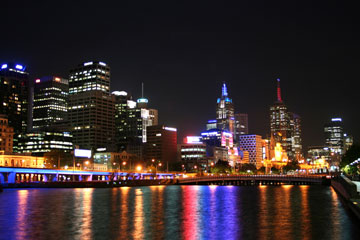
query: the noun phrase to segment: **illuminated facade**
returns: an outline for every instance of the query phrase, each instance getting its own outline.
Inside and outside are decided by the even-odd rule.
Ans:
[[[116,135],[116,139],[117,151],[123,151],[125,150],[132,154],[136,154],[141,160],[143,157],[143,149],[144,145],[147,141],[147,127],[150,126],[157,125],[158,121],[158,111],[155,109],[147,109],[148,100],[145,98],[139,98],[136,102],[132,100],[132,98],[127,92],[123,91],[116,91],[112,93],[115,97],[115,115]]]
[[[210,130],[218,128],[217,127],[217,121],[215,120],[208,120],[207,124],[206,125],[206,130]]]
[[[234,137],[235,133],[235,125],[234,110],[234,106],[231,99],[228,96],[227,88],[225,83],[223,83],[222,88],[222,93],[221,98],[217,99],[216,117],[217,125],[217,129],[218,129],[230,132]]]
[[[66,152],[70,153],[73,149],[73,137],[70,132],[43,131],[28,133],[21,135],[21,139],[23,139],[19,144],[19,151],[23,153],[31,153],[38,156],[43,156],[44,153],[48,153],[52,151],[57,151]]]
[[[281,97],[280,79],[277,79],[277,101],[270,108],[270,125],[271,135],[276,143],[280,143],[282,147],[286,152],[288,157],[292,160],[299,160],[302,156],[301,124],[300,117],[296,114],[288,112],[287,106],[284,103]]]
[[[29,108],[29,97],[28,90],[29,86],[28,79],[28,74],[25,67],[19,64],[8,63],[4,63],[0,65],[0,114],[4,114],[8,120],[9,125],[14,128],[14,138],[13,151],[17,153],[18,140],[19,142],[18,135],[27,131],[29,121],[28,116]]]
[[[147,127],[147,141],[145,151],[145,159],[147,163],[151,163],[153,158],[156,162],[161,162],[165,167],[165,164],[170,163],[176,162],[177,158],[177,129],[175,128],[168,127],[161,125],[151,126]]]
[[[59,123],[63,123],[67,120],[68,102],[68,95],[69,89],[68,80],[58,77],[51,76],[47,77],[43,77],[35,80],[34,87],[33,114],[33,129],[34,131],[47,129],[51,128],[52,129]]]
[[[303,158],[301,131],[301,120],[300,116],[294,113],[289,113],[290,117],[291,135],[291,139],[292,153],[295,154],[294,156],[297,161],[298,159],[298,161]]]
[[[332,118],[330,123],[329,123],[324,126],[325,140],[325,146],[329,148],[330,152],[341,155],[344,153],[344,134],[342,120],[341,118]]]
[[[68,114],[74,145],[77,145],[81,148],[94,150],[98,148],[107,148],[107,151],[112,151],[115,144],[115,101],[114,96],[110,95],[109,91],[110,87],[110,67],[106,64],[102,62],[97,62],[87,62],[80,64],[75,68],[70,70],[69,83],[69,99]]]
[[[188,170],[192,170],[196,166],[197,169],[200,169],[205,170],[208,166],[208,164],[206,152],[206,144],[203,143],[200,136],[188,136],[184,139],[184,143],[179,145],[179,151],[181,160],[184,166],[184,169]]]
[[[13,128],[9,126],[7,117],[6,119],[5,116],[6,115],[0,115],[0,151],[4,151],[6,153],[12,153],[13,151],[13,140],[14,132]]]
[[[253,164],[258,168],[262,166],[263,154],[263,141],[261,136],[259,135],[240,135],[239,138],[239,147],[241,151],[245,151],[248,152],[249,156],[249,163]]]
[[[227,156],[220,159],[225,159],[229,161],[230,165],[233,166],[240,161],[239,153],[237,148],[234,143],[233,135],[229,132],[221,130],[216,129],[212,129],[212,130],[205,131],[201,133],[202,140],[207,146],[207,156],[212,157],[216,154],[214,154],[215,148],[223,148],[227,150]]]
[[[0,166],[3,167],[14,167],[33,168],[44,168],[44,159],[43,157],[39,157],[27,155],[11,154],[13,155],[7,154],[3,153],[5,152],[0,152]]]

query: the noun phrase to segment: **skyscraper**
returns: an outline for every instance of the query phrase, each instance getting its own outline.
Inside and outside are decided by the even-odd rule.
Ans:
[[[60,124],[64,124],[67,119],[68,105],[68,95],[69,89],[68,80],[58,77],[51,76],[47,77],[43,77],[35,80],[34,89],[33,112],[33,130],[35,131],[42,130],[50,128],[53,129]]]
[[[110,67],[105,63],[97,61],[93,61],[80,64],[75,68],[70,70],[69,83],[69,105],[68,109],[69,113],[69,120],[74,139],[74,144],[82,148],[95,150],[98,148],[105,148],[109,151],[113,151],[114,144],[115,124],[115,115],[114,96],[110,95]]]
[[[225,83],[223,83],[222,88],[222,93],[221,97],[217,99],[216,117],[217,123],[217,129],[222,130],[229,131],[234,137],[235,133],[235,125],[234,110],[234,106],[231,99],[228,97],[228,93],[227,88]]]
[[[0,114],[4,114],[8,120],[9,126],[13,127],[14,131],[14,142],[13,149],[16,153],[18,149],[18,143],[19,135],[27,131],[28,121],[28,113],[29,111],[28,106],[29,96],[28,92],[29,92],[28,74],[25,67],[19,64],[9,63],[5,63],[0,66]]]
[[[324,128],[325,138],[325,146],[328,147],[331,153],[335,153],[341,155],[344,153],[344,134],[342,120],[341,118],[332,118],[330,123],[326,124],[325,124]]]
[[[301,128],[301,120],[300,116],[294,113],[289,113],[290,119],[291,132],[292,138],[291,136],[292,144],[292,151],[295,155],[295,159],[299,160],[300,159],[301,159],[303,154],[302,151],[302,147]]]
[[[168,163],[173,163],[177,161],[177,129],[175,128],[168,127],[161,125],[151,126],[147,127],[147,138],[148,140],[146,144],[146,155],[145,153],[147,163],[151,163],[153,158],[156,162],[160,162],[164,167]]]
[[[286,152],[289,159],[294,160],[298,160],[301,155],[302,150],[301,141],[301,132],[300,117],[296,114],[289,112],[287,107],[284,103],[281,96],[280,79],[277,79],[277,100],[270,108],[270,127],[272,139],[277,143],[280,143],[282,147]]]
[[[73,148],[73,140],[67,120],[68,106],[68,80],[58,77],[49,76],[36,79],[33,87],[34,91],[33,96],[33,105],[32,109],[33,123],[33,127],[31,131],[21,135],[21,140],[19,143],[19,151],[23,153],[32,153],[33,155],[42,156],[46,153],[65,152],[70,153]]]
[[[238,141],[239,135],[244,135],[249,133],[248,126],[248,114],[244,113],[238,113],[236,114],[235,115],[235,135],[236,141]]]

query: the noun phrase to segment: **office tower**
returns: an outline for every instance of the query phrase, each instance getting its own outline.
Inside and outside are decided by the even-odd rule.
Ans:
[[[136,102],[132,100],[132,98],[127,92],[123,91],[116,91],[112,93],[115,97],[115,106],[116,110],[115,114],[116,136],[116,141],[117,151],[126,151],[137,156],[141,159],[143,158],[143,144],[147,142],[147,126],[158,125],[158,111],[154,109],[147,108],[148,101],[149,100],[143,97],[138,99]]]
[[[36,156],[44,156],[45,153],[56,152],[60,154],[60,152],[65,152],[70,153],[73,149],[73,137],[70,132],[65,132],[53,130],[49,129],[50,130],[40,130],[33,132],[31,132],[21,135],[22,140],[19,144],[19,152],[24,153],[30,153]]]
[[[286,152],[288,157],[291,159],[295,159],[295,155],[292,148],[292,138],[291,117],[288,111],[287,107],[284,103],[281,97],[280,79],[277,79],[277,101],[270,108],[270,125],[271,135],[276,143],[280,143],[282,147]]]
[[[342,120],[341,118],[332,118],[330,123],[326,124],[325,124],[324,128],[325,138],[325,146],[329,148],[330,152],[333,153],[341,155],[344,153],[344,134]]]
[[[153,158],[156,163],[161,163],[164,167],[168,164],[173,163],[177,161],[177,129],[175,128],[168,127],[161,125],[155,126],[147,126],[147,141],[145,151],[146,161],[148,164],[152,162]]]
[[[240,135],[244,135],[249,133],[248,126],[248,114],[244,113],[239,113],[235,114],[235,132],[236,140],[238,140],[238,136]]]
[[[290,119],[291,133],[291,137],[292,143],[291,141],[292,148],[292,152],[294,155],[295,159],[299,161],[303,157],[302,148],[301,128],[301,120],[300,116],[294,113],[289,113]]]
[[[109,151],[113,151],[114,146],[115,124],[115,101],[114,96],[110,95],[109,91],[110,87],[110,68],[106,63],[93,61],[80,64],[75,68],[70,70],[69,83],[69,100],[68,115],[73,137],[74,145],[78,145],[79,148],[90,149],[94,151],[99,148],[105,148]]]
[[[29,86],[28,79],[28,74],[25,67],[19,64],[5,63],[0,65],[0,114],[4,114],[8,120],[9,125],[14,128],[14,138],[13,151],[17,153],[17,148],[19,139],[19,135],[26,132],[27,130],[29,120],[28,119],[28,115],[29,111],[28,107],[29,97],[28,90]]]
[[[184,167],[185,170],[189,171],[194,170],[194,166],[197,169],[202,170],[200,169],[205,170],[209,167],[208,164],[206,152],[206,144],[203,143],[200,136],[187,136],[182,144],[179,145],[179,150],[180,158]]]
[[[235,125],[234,110],[234,106],[231,99],[228,96],[227,88],[225,83],[223,83],[222,88],[222,93],[221,97],[217,99],[216,117],[217,123],[217,129],[227,131],[230,132],[234,137],[235,133]]]
[[[12,153],[13,151],[13,138],[14,132],[13,127],[9,126],[8,121],[8,119],[4,116],[6,115],[0,115],[0,151],[4,151],[6,153]]]
[[[33,130],[38,131],[51,128],[53,131],[57,126],[60,127],[60,124],[64,125],[67,119],[68,105],[68,95],[69,89],[68,80],[60,77],[48,76],[49,77],[44,77],[35,80],[34,89],[33,112]]]
[[[151,119],[152,123],[152,125],[158,125],[158,110],[156,109],[148,109],[149,111],[149,118]]]
[[[136,104],[135,102],[131,100],[131,97],[127,92],[123,91],[115,91],[111,93],[115,96],[115,125],[116,131],[115,135],[116,147],[116,151],[125,151],[129,140],[128,135],[129,128],[128,121],[128,108],[133,108],[137,105]]]
[[[217,121],[215,120],[208,120],[207,124],[206,125],[206,130],[210,130],[218,128],[217,127]]]
[[[249,154],[249,163],[253,164],[258,168],[262,166],[263,154],[263,141],[261,136],[259,135],[240,135],[239,138],[239,147],[241,151],[247,151]]]

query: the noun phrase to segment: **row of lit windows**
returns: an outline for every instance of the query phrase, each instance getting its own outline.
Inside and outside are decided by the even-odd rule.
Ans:
[[[206,149],[202,148],[185,148],[181,149],[181,152],[196,152],[194,151],[206,152]]]

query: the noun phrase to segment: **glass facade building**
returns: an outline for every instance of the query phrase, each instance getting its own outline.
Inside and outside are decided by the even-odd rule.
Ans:
[[[4,63],[0,65],[0,114],[4,114],[8,121],[9,126],[13,127],[14,131],[14,140],[13,151],[18,152],[19,135],[26,132],[28,129],[28,124],[30,120],[28,115],[29,111],[29,85],[28,78],[29,74],[26,70],[26,67],[20,64],[10,63]]]
[[[110,95],[110,67],[105,63],[97,61],[93,61],[91,62],[85,62],[70,70],[69,83],[69,99],[68,114],[71,130],[73,137],[74,144],[84,149],[90,149],[94,151],[98,148],[105,148],[109,151],[113,151],[115,134],[115,101],[114,96]]]

